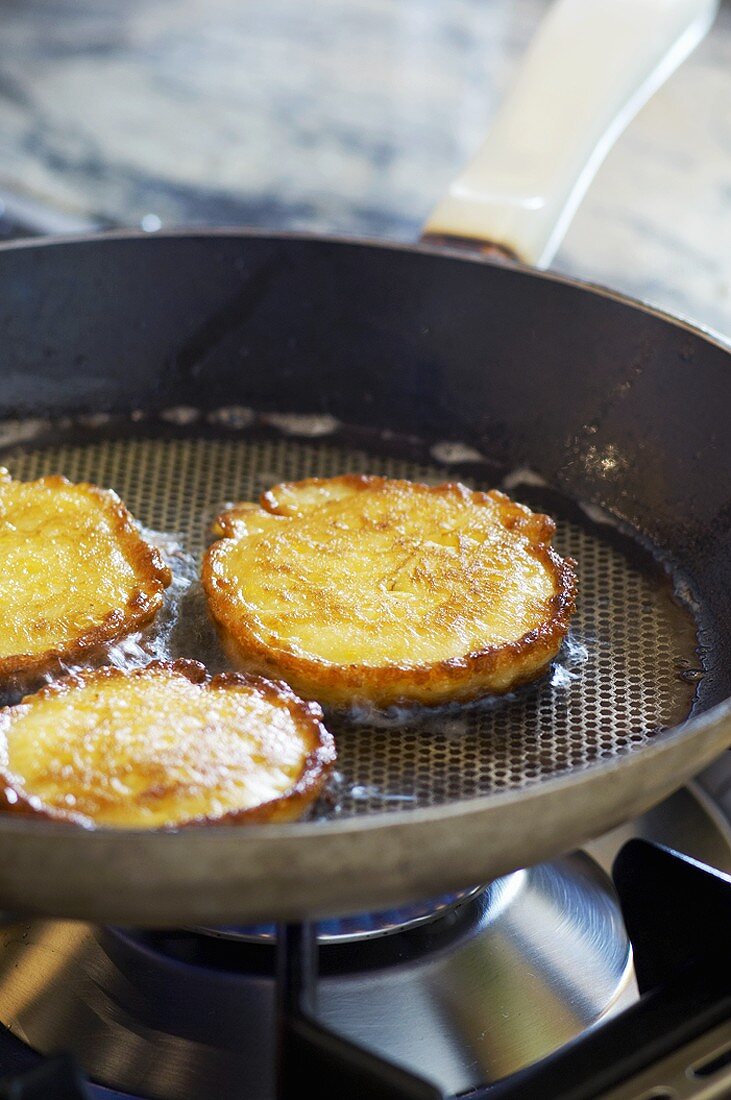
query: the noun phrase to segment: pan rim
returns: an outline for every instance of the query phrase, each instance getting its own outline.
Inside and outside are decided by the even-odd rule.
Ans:
[[[99,827],[87,829],[20,816],[0,815],[0,833],[26,834],[59,837],[59,833],[89,834],[103,843],[109,838],[145,839],[148,844],[172,846],[184,844],[193,831],[197,837],[237,836],[241,845],[321,837],[359,835],[483,815],[487,809],[520,802],[527,806],[539,798],[575,788],[593,777],[625,773],[640,755],[646,764],[700,733],[731,721],[731,695],[708,710],[661,731],[655,740],[615,758],[599,760],[577,770],[572,769],[526,787],[484,794],[439,805],[318,821],[258,825],[252,830],[233,825],[207,825],[174,829],[118,829]],[[540,271],[518,261],[500,260],[456,246],[420,242],[411,243],[302,231],[278,231],[253,227],[225,226],[162,230],[151,233],[136,228],[37,237],[0,243],[0,253],[119,241],[190,240],[216,238],[297,241],[431,256],[516,271],[526,276],[564,285],[628,306],[695,335],[726,354],[731,354],[731,341],[707,326],[600,284],[550,271]]]
[[[731,339],[703,322],[663,308],[647,300],[632,296],[601,283],[575,277],[551,270],[540,270],[519,260],[506,257],[499,258],[457,245],[439,244],[423,241],[407,242],[340,234],[329,234],[303,230],[277,230],[252,226],[215,226],[211,227],[186,227],[157,230],[153,232],[137,229],[125,228],[86,233],[58,234],[0,242],[0,253],[68,245],[121,241],[188,240],[210,238],[248,238],[278,241],[292,240],[317,244],[365,248],[446,258],[501,269],[511,270],[533,278],[569,286],[628,306],[689,332],[731,355]]]

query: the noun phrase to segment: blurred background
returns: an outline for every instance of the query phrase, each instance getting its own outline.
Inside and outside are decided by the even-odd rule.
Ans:
[[[150,232],[178,226],[245,225],[411,240],[442,191],[480,143],[522,53],[547,6],[542,0],[0,0],[0,232],[6,236],[136,225]],[[557,269],[617,288],[731,335],[731,6],[725,2],[708,37],[632,122],[599,171],[553,265]]]

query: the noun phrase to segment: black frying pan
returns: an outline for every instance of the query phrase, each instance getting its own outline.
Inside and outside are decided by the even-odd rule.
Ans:
[[[225,499],[247,499],[279,479],[357,470],[506,487],[517,497],[551,512],[559,522],[558,546],[579,560],[580,602],[570,645],[549,678],[500,704],[414,717],[328,718],[340,750],[340,778],[312,821],[292,825],[152,831],[87,831],[10,816],[0,818],[0,903],[5,909],[153,925],[315,915],[381,905],[476,882],[546,858],[637,814],[678,787],[731,741],[731,463],[728,452],[731,368],[728,350],[708,335],[615,294],[521,267],[425,245],[404,248],[299,236],[225,231],[156,235],[127,234],[0,247],[2,458],[19,478],[52,471],[114,487],[144,524],[176,536],[193,555],[203,549],[207,521]],[[169,646],[190,656],[209,652],[196,586],[187,590]]]

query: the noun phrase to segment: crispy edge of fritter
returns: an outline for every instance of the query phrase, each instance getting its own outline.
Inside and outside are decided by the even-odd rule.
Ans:
[[[563,558],[550,546],[556,527],[550,516],[533,512],[497,490],[474,491],[459,483],[447,482],[435,486],[372,475],[347,474],[332,478],[311,478],[275,486],[262,494],[259,505],[244,502],[227,509],[214,520],[212,533],[223,537],[209,547],[203,560],[202,579],[209,609],[228,657],[239,667],[258,674],[286,679],[298,693],[336,707],[365,702],[378,707],[415,704],[431,706],[454,702],[467,702],[485,696],[505,694],[539,676],[559,651],[575,611],[578,582],[573,558]],[[288,649],[264,645],[257,637],[243,605],[233,604],[213,571],[218,548],[237,535],[237,517],[263,509],[272,515],[297,516],[277,499],[289,489],[324,488],[337,482],[352,490],[364,490],[394,481],[402,486],[443,495],[457,495],[474,503],[497,502],[501,509],[501,519],[508,530],[520,528],[538,560],[553,578],[555,590],[546,620],[514,642],[485,647],[460,657],[419,665],[341,665],[314,658],[305,658],[289,653]]]
[[[75,483],[60,475],[49,475],[25,484],[54,488],[72,488],[87,495],[112,518],[114,532],[138,578],[138,586],[132,593],[125,607],[110,612],[94,627],[81,633],[66,645],[46,650],[36,654],[18,654],[0,658],[0,686],[28,691],[34,687],[39,677],[56,674],[63,669],[63,664],[93,659],[105,646],[139,630],[151,622],[162,607],[164,590],[171,584],[172,576],[158,549],[145,541],[133,517],[115,491],[84,482]],[[6,469],[0,467],[0,484],[15,481]]]
[[[158,660],[130,671],[108,666],[69,675],[47,685],[18,704],[0,711],[0,749],[6,757],[7,733],[15,717],[24,714],[30,706],[43,706],[44,700],[113,679],[121,680],[164,673],[183,676],[206,692],[246,685],[274,705],[287,707],[299,730],[311,737],[311,747],[304,758],[301,776],[285,794],[256,806],[215,816],[204,815],[172,825],[156,826],[123,826],[126,831],[172,831],[196,826],[215,825],[240,825],[294,821],[318,797],[336,760],[335,740],[322,723],[323,713],[318,704],[298,697],[288,684],[241,672],[228,672],[210,676],[204,666],[195,660],[180,658],[173,662]],[[94,824],[87,816],[50,807],[24,791],[7,764],[0,764],[0,812],[26,815],[36,819],[86,827],[96,830],[113,829],[116,833],[121,827]]]

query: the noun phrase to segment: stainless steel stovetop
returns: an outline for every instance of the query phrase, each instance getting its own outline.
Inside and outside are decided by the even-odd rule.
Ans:
[[[723,759],[690,788],[684,789],[639,820],[553,863],[514,873],[494,883],[421,905],[318,925],[319,971],[315,1017],[326,1029],[433,1084],[440,1095],[456,1096],[511,1076],[621,1012],[638,999],[630,944],[608,870],[618,850],[632,836],[659,842],[731,874],[731,829],[723,811],[724,796],[731,787],[731,767]],[[8,922],[0,931],[0,1021],[14,1039],[44,1055],[70,1051],[91,1080],[102,1086],[89,1096],[120,1095],[171,1100],[247,1097],[263,1100],[275,1097],[277,1051],[276,928],[267,926],[151,932],[94,927],[74,922]],[[7,1069],[0,1041],[0,1073]]]

